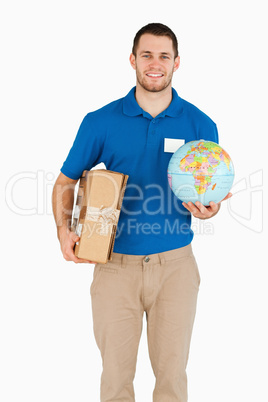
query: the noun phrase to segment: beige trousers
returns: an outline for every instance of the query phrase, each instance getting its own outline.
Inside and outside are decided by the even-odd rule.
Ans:
[[[135,401],[133,382],[135,374],[138,348],[142,330],[143,314],[146,313],[148,347],[151,364],[156,380],[153,396],[153,402],[184,402],[188,401],[187,392],[187,380],[186,369],[192,332],[196,310],[197,297],[200,283],[200,277],[197,265],[190,245],[182,248],[146,256],[113,253],[111,262],[104,265],[96,264],[93,279],[90,290],[91,294],[94,335],[102,357],[103,369],[101,378],[100,395],[101,402],[126,402]]]

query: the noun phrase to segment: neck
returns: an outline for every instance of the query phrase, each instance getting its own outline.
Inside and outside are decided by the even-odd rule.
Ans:
[[[137,81],[136,88],[136,92],[135,94],[136,100],[140,107],[154,118],[163,111],[169,106],[172,100],[172,89],[171,84],[163,90],[159,92],[152,92],[145,90]]]

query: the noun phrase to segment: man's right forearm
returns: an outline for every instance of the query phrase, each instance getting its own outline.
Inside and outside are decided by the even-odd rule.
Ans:
[[[66,261],[72,261],[76,263],[90,263],[95,264],[95,262],[82,259],[75,256],[74,251],[75,242],[79,241],[79,236],[74,233],[71,229],[72,213],[74,201],[74,194],[75,186],[78,180],[73,180],[64,175],[61,172],[53,188],[52,201],[53,212],[55,220],[57,227],[57,233],[62,253]]]
[[[62,233],[66,232],[71,229],[72,212],[73,208],[74,200],[74,194],[75,184],[71,184],[61,183],[57,181],[56,182],[53,189],[52,200],[53,213],[57,228],[57,233],[59,240]]]

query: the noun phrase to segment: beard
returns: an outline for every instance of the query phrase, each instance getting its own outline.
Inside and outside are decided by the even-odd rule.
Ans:
[[[168,75],[163,77],[159,83],[150,82],[150,78],[145,75],[144,78],[138,69],[136,71],[136,75],[137,81],[143,89],[144,89],[150,92],[160,92],[166,89],[171,83],[173,75],[173,71]]]

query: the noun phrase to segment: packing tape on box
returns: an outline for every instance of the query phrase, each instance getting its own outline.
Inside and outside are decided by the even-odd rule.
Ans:
[[[101,235],[107,235],[111,229],[113,225],[117,225],[117,223],[119,218],[120,210],[114,208],[101,206],[100,208],[89,206],[88,205],[86,212],[86,219],[92,221],[97,222],[100,224],[100,228],[97,232]]]
[[[74,211],[73,218],[75,219],[79,219],[80,211],[81,211],[81,207],[78,205],[76,205]]]

